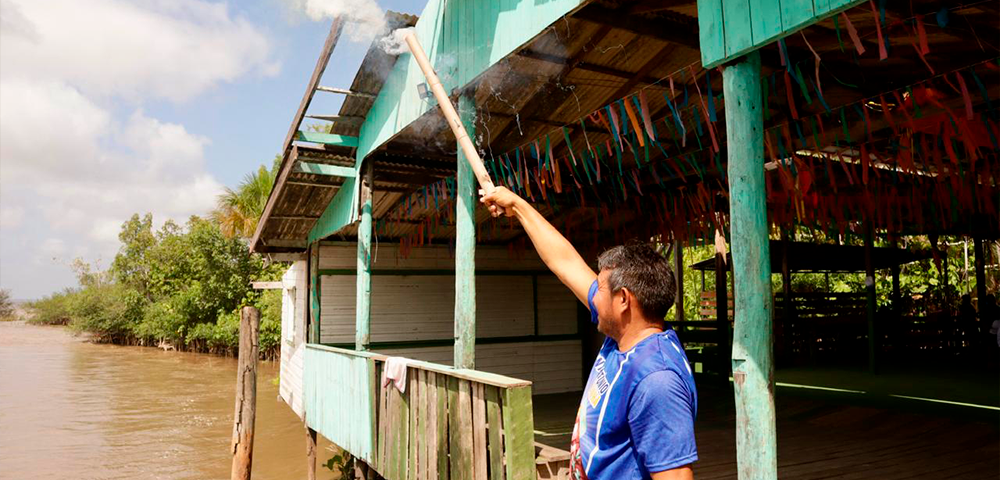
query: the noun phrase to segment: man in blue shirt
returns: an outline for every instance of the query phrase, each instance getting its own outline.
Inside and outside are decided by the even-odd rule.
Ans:
[[[599,274],[593,271],[569,242],[531,205],[506,188],[500,187],[482,199],[494,216],[505,215],[517,218],[531,239],[541,259],[553,272],[590,309],[592,321],[607,338],[592,368],[578,412],[571,449],[574,478],[594,480],[654,479],[694,479],[690,465],[698,459],[693,426],[697,408],[697,395],[690,366],[675,332],[666,325],[664,319],[674,299],[676,283],[667,261],[648,245],[632,244],[615,247],[601,254],[598,260]]]

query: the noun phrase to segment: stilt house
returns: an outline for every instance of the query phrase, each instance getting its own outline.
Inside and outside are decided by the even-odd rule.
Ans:
[[[702,342],[698,332],[711,331],[714,358],[690,357],[701,372],[734,382],[738,458],[732,464],[742,478],[775,478],[777,469],[774,402],[771,233],[805,227],[832,234],[864,236],[865,270],[873,276],[873,238],[897,239],[905,235],[966,234],[978,242],[998,237],[1000,162],[998,152],[998,2],[787,0],[746,1],[429,0],[420,17],[389,13],[389,29],[413,27],[498,185],[506,185],[531,201],[590,259],[602,249],[633,238],[658,241],[682,270],[684,246],[715,243],[732,248],[730,261],[720,247],[721,295],[727,295],[725,271],[732,271],[732,303],[720,298],[716,319],[685,318],[680,304],[670,320],[683,342]],[[252,250],[293,264],[286,274],[280,395],[310,428],[345,449],[386,479],[434,478],[521,479],[565,476],[566,455],[536,444],[532,395],[580,392],[600,342],[582,306],[542,265],[521,228],[507,219],[492,219],[478,201],[476,182],[410,53],[390,55],[373,43],[350,88],[320,84],[343,26],[335,19],[283,144],[281,170],[252,241]],[[869,362],[874,370],[881,349],[872,282],[865,295],[867,315],[858,334],[867,340]],[[388,356],[409,358],[405,392],[380,382]],[[339,113],[310,111],[313,95],[346,95]],[[323,133],[303,129],[305,118],[328,122]]]

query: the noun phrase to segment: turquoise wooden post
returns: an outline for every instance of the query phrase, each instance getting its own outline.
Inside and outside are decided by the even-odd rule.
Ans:
[[[455,327],[454,364],[456,368],[475,369],[476,300],[475,255],[476,244],[475,231],[475,213],[477,198],[477,181],[470,165],[459,147],[458,149],[457,167],[456,218],[456,264],[455,275],[456,289],[454,329]],[[464,94],[459,97],[458,110],[464,125],[471,138],[475,138],[475,101],[471,96]]]
[[[874,275],[873,256],[873,237],[874,233],[871,221],[866,220],[864,227],[864,250],[866,274],[865,280],[866,290],[866,305],[868,348],[868,361],[870,373],[874,374],[878,372],[877,362],[878,338],[876,331],[875,319],[876,313],[876,288]]]
[[[732,362],[736,408],[738,479],[777,479],[773,367],[773,304],[764,175],[762,97],[760,82],[761,69],[759,53],[753,51],[725,67],[723,74],[729,162],[728,166],[735,307],[735,322],[732,352]]]
[[[373,163],[370,159],[363,167],[364,173],[360,190],[360,198],[361,214],[357,237],[357,255],[356,318],[356,336],[355,349],[361,351],[368,351],[370,343],[371,302],[371,265],[372,209]]]
[[[321,343],[321,329],[320,320],[321,298],[319,270],[319,253],[320,247],[318,242],[309,246],[308,250],[309,256],[309,298],[310,302],[309,311],[310,318],[309,343]]]

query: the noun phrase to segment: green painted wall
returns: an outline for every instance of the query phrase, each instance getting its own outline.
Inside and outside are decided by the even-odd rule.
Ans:
[[[483,72],[581,4],[582,0],[429,0],[415,27],[417,36],[439,76],[446,91],[468,84]],[[437,108],[436,101],[419,98],[416,86],[426,81],[411,54],[403,53],[391,71],[360,130],[356,169],[364,157],[429,110]],[[347,180],[310,234],[310,241],[322,238],[357,220],[357,182]]]
[[[745,54],[860,3],[864,0],[697,0],[702,64],[708,69]]]

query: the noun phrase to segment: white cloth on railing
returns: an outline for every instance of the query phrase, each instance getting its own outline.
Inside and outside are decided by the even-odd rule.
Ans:
[[[407,366],[407,359],[402,357],[387,357],[384,366],[383,371],[382,386],[386,387],[391,381],[401,393],[405,393],[406,386]]]

